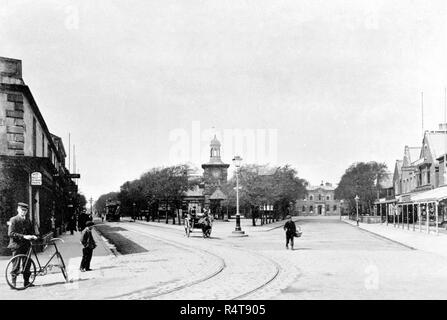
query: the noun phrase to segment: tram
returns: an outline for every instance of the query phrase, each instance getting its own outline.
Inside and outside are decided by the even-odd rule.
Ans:
[[[106,204],[106,221],[120,221],[121,214],[120,213],[120,201],[107,201]]]

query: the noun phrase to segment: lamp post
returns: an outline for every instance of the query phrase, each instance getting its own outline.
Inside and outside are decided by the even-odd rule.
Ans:
[[[235,230],[231,233],[235,236],[246,236],[244,231],[242,231],[240,224],[239,200],[239,184],[238,179],[239,169],[241,165],[242,159],[240,156],[235,156],[232,160],[235,166],[236,170],[236,225]]]
[[[344,200],[340,200],[340,209],[339,207],[340,215],[340,221],[342,218],[342,212]]]
[[[358,202],[360,198],[359,198],[357,194],[355,198],[354,198],[356,202],[356,216],[357,226],[359,226],[359,219],[358,206]]]

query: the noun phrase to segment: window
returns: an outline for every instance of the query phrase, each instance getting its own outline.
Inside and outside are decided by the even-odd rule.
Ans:
[[[328,205],[326,205],[326,212],[329,212],[330,210],[330,206]]]
[[[306,206],[303,206],[302,209],[303,212],[307,211],[306,210]]]
[[[52,153],[50,144],[48,144],[47,147],[48,148],[47,151],[47,156],[51,161],[52,159]]]
[[[427,173],[427,184],[430,184],[430,172],[428,169],[426,173]]]
[[[337,206],[335,204],[333,207],[333,211],[336,211],[337,210]]]
[[[326,196],[326,200],[330,200],[330,196],[328,196],[330,195]]]
[[[312,204],[309,208],[309,211],[312,212],[313,212],[313,208]]]
[[[322,197],[320,193],[319,195],[319,199],[321,202]]]
[[[313,195],[310,195],[309,197],[310,201],[313,201]]]

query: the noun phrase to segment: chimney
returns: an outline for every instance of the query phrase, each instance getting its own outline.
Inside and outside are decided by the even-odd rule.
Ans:
[[[0,57],[0,83],[7,84],[19,84],[23,85],[24,83],[22,77],[22,61],[20,60],[3,57]]]

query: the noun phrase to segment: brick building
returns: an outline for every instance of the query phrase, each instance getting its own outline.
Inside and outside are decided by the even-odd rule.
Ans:
[[[306,186],[307,194],[303,199],[298,199],[296,203],[296,210],[298,213],[298,215],[340,215],[342,208],[343,201],[335,199],[334,193],[335,189],[330,182],[323,183],[323,180],[320,185],[316,186]]]
[[[29,204],[29,214],[36,230],[42,235],[48,234],[56,230],[61,230],[69,214],[68,209],[70,198],[76,190],[76,186],[70,178],[70,174],[65,167],[65,160],[66,154],[61,138],[51,134],[29,88],[22,79],[22,68],[20,60],[0,57],[0,228],[1,238],[0,249],[1,253],[6,253],[5,246],[7,239],[7,222],[16,212],[16,202],[25,202]],[[31,185],[31,175],[34,171],[40,173],[41,179],[41,185]]]

